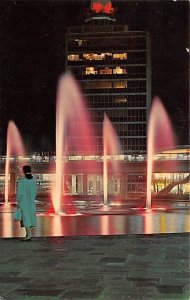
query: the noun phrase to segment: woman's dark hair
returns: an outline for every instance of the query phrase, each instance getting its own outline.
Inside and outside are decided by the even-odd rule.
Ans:
[[[25,175],[26,178],[28,179],[32,179],[33,177],[31,173],[31,166],[27,165],[26,165],[24,166],[23,167],[23,171]]]
[[[31,175],[31,166],[27,165],[26,165],[24,166],[23,167],[23,171],[26,175],[26,173],[30,173]]]

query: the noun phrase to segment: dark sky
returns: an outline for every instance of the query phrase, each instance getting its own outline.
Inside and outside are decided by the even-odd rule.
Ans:
[[[0,151],[4,152],[6,129],[9,119],[14,120],[30,150],[35,151],[49,150],[54,149],[55,139],[55,104],[57,79],[64,70],[65,52],[65,34],[68,26],[83,25],[85,17],[84,13],[91,1],[82,1],[71,0],[67,1],[47,0],[26,0],[18,1],[0,0],[0,130],[1,140]],[[166,1],[153,1],[112,1],[113,5],[117,7],[117,24],[128,24],[130,30],[147,30],[151,33],[152,53],[152,96],[157,95],[161,98],[170,116],[176,132],[178,144],[188,144],[189,96],[189,55],[186,49],[189,43],[189,1]]]

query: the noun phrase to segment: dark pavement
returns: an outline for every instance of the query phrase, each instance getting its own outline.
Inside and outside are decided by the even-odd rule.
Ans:
[[[13,207],[9,205],[1,205],[0,212],[0,299],[11,300],[33,299],[38,300],[68,299],[75,300],[87,299],[108,300],[130,299],[135,300],[156,299],[165,300],[173,299],[177,300],[190,299],[189,280],[189,245],[190,219],[188,207],[176,209],[149,211],[128,210],[120,208],[87,210],[82,213],[71,215],[64,214],[58,215],[48,214],[38,209],[37,218],[37,228],[33,228],[33,237],[31,241],[25,242],[18,239],[26,233],[20,227],[19,222],[13,221]]]
[[[26,242],[21,241],[17,238],[0,238],[0,296],[6,300],[39,299],[78,299],[89,299],[108,300],[131,299],[135,300],[140,299],[173,299],[178,300],[189,299],[189,233],[181,233],[179,234],[134,235],[96,236],[66,237],[34,237],[32,241]]]

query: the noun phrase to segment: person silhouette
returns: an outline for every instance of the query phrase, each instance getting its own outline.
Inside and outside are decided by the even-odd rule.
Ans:
[[[16,195],[16,199],[18,203],[18,206],[21,210],[22,219],[21,220],[21,227],[25,227],[26,233],[26,237],[21,240],[26,241],[32,240],[31,239],[31,228],[37,226],[36,213],[36,208],[35,199],[37,194],[37,190],[35,181],[31,173],[31,168],[29,165],[25,165],[24,167],[23,165],[23,171],[24,175],[19,181]]]

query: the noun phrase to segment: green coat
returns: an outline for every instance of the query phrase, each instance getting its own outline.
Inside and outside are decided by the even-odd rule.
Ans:
[[[35,227],[37,223],[36,220],[36,211],[35,198],[37,193],[36,184],[33,178],[32,179],[28,179],[24,177],[23,177],[19,180],[18,187],[16,197],[16,199],[21,210],[22,214],[22,220],[24,227]]]

